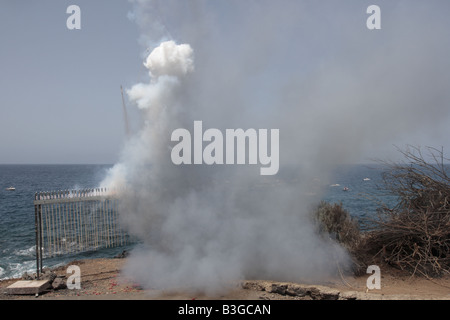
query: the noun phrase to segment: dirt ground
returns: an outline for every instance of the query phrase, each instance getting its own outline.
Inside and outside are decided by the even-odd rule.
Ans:
[[[320,296],[312,295],[310,291],[326,293],[320,297],[342,298],[346,297],[351,299],[370,300],[374,299],[401,300],[419,299],[426,300],[450,300],[450,277],[435,279],[428,279],[410,276],[394,269],[381,272],[381,289],[367,290],[366,280],[370,275],[358,277],[340,277],[315,285],[306,285],[264,280],[249,280],[236,282],[231,290],[215,295],[207,295],[200,293],[178,291],[146,290],[122,276],[121,269],[126,259],[91,259],[72,262],[68,265],[79,265],[81,272],[81,289],[69,289],[49,290],[37,296],[17,295],[9,295],[5,293],[7,287],[20,279],[15,279],[0,281],[0,299],[40,299],[45,300],[49,299],[64,300],[68,299],[91,300],[95,299],[110,300],[245,300],[310,300]],[[291,293],[289,289],[296,290],[302,286],[307,288],[308,294],[299,295]],[[67,276],[67,266],[52,270],[59,276]]]

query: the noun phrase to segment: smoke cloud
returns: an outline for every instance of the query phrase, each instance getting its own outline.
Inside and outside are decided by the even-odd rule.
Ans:
[[[127,90],[128,98],[141,111],[141,128],[126,142],[120,162],[111,169],[101,186],[121,188],[121,219],[127,230],[144,242],[132,255],[124,272],[149,288],[217,290],[240,278],[259,278],[298,281],[319,281],[336,272],[336,262],[344,268],[348,262],[347,252],[332,241],[318,237],[308,217],[310,206],[321,197],[317,185],[323,185],[330,177],[336,164],[357,161],[368,150],[424,130],[438,132],[448,115],[450,65],[447,58],[450,53],[450,37],[436,37],[447,32],[445,15],[433,5],[426,7],[419,2],[380,3],[383,13],[382,30],[370,31],[366,28],[366,7],[351,1],[341,2],[325,1],[318,4],[307,1],[154,1],[134,0],[131,16],[142,29],[141,44],[150,51],[144,63],[149,75],[149,82],[136,84]],[[171,163],[171,134],[177,127],[192,130],[194,120],[202,120],[205,127],[222,129],[275,128],[280,130],[280,172],[274,177],[259,176],[259,166],[239,165],[210,166],[200,165],[177,166]]]

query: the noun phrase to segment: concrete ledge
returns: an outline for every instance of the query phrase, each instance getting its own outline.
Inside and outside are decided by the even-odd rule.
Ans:
[[[47,289],[51,287],[50,280],[20,280],[11,285],[6,288],[6,293],[12,295],[32,295],[39,294]]]

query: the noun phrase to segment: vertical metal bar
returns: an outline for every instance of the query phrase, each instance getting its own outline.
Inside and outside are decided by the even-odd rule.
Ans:
[[[72,204],[70,201],[67,205],[68,215],[68,221],[69,237],[70,241],[69,239],[68,253],[71,253],[72,249],[73,237],[73,231],[74,233],[73,227],[74,229],[73,223]],[[67,191],[69,192],[68,196],[70,197],[68,198],[72,197],[72,191]]]
[[[81,202],[77,202],[76,205],[77,227],[78,225],[78,250],[76,251],[81,251],[82,249],[82,229],[80,216],[80,212]],[[81,191],[78,191],[78,196],[81,197]]]
[[[105,200],[103,201],[102,201],[104,205],[104,208],[107,219],[107,247],[110,247],[111,245],[110,228],[111,225],[109,211],[108,204],[106,200]]]
[[[59,200],[59,202],[57,205],[57,212],[58,222],[57,226],[58,230],[58,253],[61,254],[63,249],[62,248],[62,226],[61,222],[62,218],[62,210],[61,208],[62,204]],[[62,192],[63,191],[59,190],[57,195],[57,199],[61,199],[62,193]]]
[[[73,218],[74,232],[74,251],[75,253],[78,249],[78,226],[77,207],[77,202],[76,202],[72,203]],[[77,197],[78,197],[78,192],[76,189],[75,192],[74,196]]]
[[[42,273],[43,267],[43,251],[42,253],[43,247],[43,229],[42,210],[42,204],[39,204],[38,212],[39,216],[39,248],[40,266],[40,273]]]
[[[85,243],[87,236],[87,231],[85,217],[85,199],[87,195],[86,189],[84,189],[82,193],[83,200],[81,203],[81,213],[80,215],[81,219],[82,233],[82,244],[83,252],[85,249]],[[84,237],[83,235],[84,232]]]
[[[111,199],[106,200],[110,203],[110,207],[112,212],[113,220],[113,236],[114,246],[116,246],[118,245],[117,234],[117,229],[116,231],[117,223],[117,214],[115,210]]]
[[[111,246],[111,237],[110,233],[111,223],[111,219],[109,210],[109,206],[107,202],[108,201],[103,201],[105,206],[107,221],[107,243],[108,243],[107,247]],[[103,188],[101,188],[101,189],[103,193]]]
[[[104,201],[102,201],[100,202],[100,206],[102,221],[101,225],[102,229],[102,246],[106,246],[107,242],[106,231],[107,233],[106,223],[107,221],[105,212],[104,207]]]
[[[94,232],[93,211],[93,207],[94,203],[91,201],[89,201],[88,211],[89,223],[89,246],[90,250],[92,250],[94,246],[93,243],[94,243],[93,238],[94,240]],[[93,192],[91,188],[89,192]],[[89,195],[92,196],[93,196],[93,194]]]
[[[83,235],[82,216],[82,201],[79,201],[77,204],[78,225],[79,227],[79,251],[82,251],[83,249]],[[82,197],[83,193],[84,192],[80,191],[80,197]]]
[[[59,225],[58,227],[59,219],[59,206],[60,206],[59,202],[56,201],[54,204],[55,206],[55,239],[54,237],[56,251],[56,255],[57,255],[61,252],[60,251],[59,245],[60,243],[59,238],[60,240],[59,231]],[[55,198],[57,201],[58,197],[58,191],[55,191]]]
[[[79,212],[80,203],[79,201],[75,203],[76,207],[76,211],[77,227],[77,251],[78,253],[81,249],[81,228]],[[80,190],[79,192],[78,190],[77,196],[80,196],[81,194]]]
[[[120,240],[120,244],[122,247],[123,243],[123,235],[122,230],[119,219],[118,215],[117,208],[116,200],[113,198],[111,198],[112,204],[113,202],[113,207],[115,212],[116,218],[116,222],[118,226],[118,237]]]
[[[89,248],[91,247],[92,241],[92,205],[92,201],[88,201],[87,204],[87,211],[86,213],[89,225],[89,231],[88,235],[89,243]],[[89,197],[91,197],[91,189],[89,189]]]
[[[88,209],[89,209],[87,206],[88,203],[85,201],[83,201],[83,215],[85,231],[85,236],[84,240],[85,242],[85,246],[84,251],[87,251],[89,247],[89,220]],[[88,190],[89,189],[84,189],[86,190],[85,195],[87,197],[89,195]]]
[[[91,211],[93,222],[93,244],[94,250],[96,250],[98,249],[97,244],[97,218],[96,220],[97,215],[98,201],[94,201],[96,202],[92,202]],[[94,189],[94,195],[97,196],[98,196],[98,194],[97,189]]]
[[[65,253],[69,252],[68,251],[67,242],[68,244],[67,238],[66,227],[68,220],[68,215],[67,208],[68,204],[65,202],[64,201],[63,208],[63,219],[64,237],[64,241]],[[68,198],[67,191],[66,189],[64,192],[63,190],[63,198],[66,199]],[[65,218],[64,216],[65,213]]]
[[[98,219],[98,215],[99,203],[97,202],[94,209],[95,219],[95,248],[97,249],[99,247],[98,230],[98,223],[99,223]],[[99,194],[99,190],[100,189],[96,188],[97,195]]]
[[[61,222],[61,202],[58,200],[56,205],[57,211],[56,209],[57,216],[57,231],[58,229],[57,235],[58,233],[57,239],[58,247],[58,251],[57,255],[61,255],[62,251],[61,244],[62,246],[61,239],[62,241]],[[57,191],[57,200],[58,198],[59,199],[61,195],[61,191]]]
[[[40,262],[39,251],[39,230],[38,211],[38,206],[39,205],[35,204],[35,224],[36,248],[35,253],[36,251],[36,275],[38,280],[40,276],[39,269]],[[37,200],[37,192],[35,195],[35,200]]]
[[[45,221],[46,231],[47,245],[46,250],[47,252],[51,252],[51,242],[50,223],[50,216],[49,205],[47,204],[43,206],[44,210]],[[47,199],[47,194],[45,194],[45,199]]]
[[[53,254],[56,250],[54,241],[55,237],[54,230],[54,203],[50,204],[51,208],[51,244],[52,248],[51,253],[52,256]],[[53,192],[51,192],[50,195],[50,199],[53,199]]]

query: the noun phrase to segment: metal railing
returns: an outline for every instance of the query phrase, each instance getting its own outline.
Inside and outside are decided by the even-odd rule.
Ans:
[[[63,255],[95,250],[102,248],[114,247],[126,245],[129,241],[128,235],[121,229],[118,219],[118,200],[114,193],[102,188],[92,189],[40,192],[36,193],[34,201],[35,213],[36,249],[37,278],[42,273],[43,259]]]

